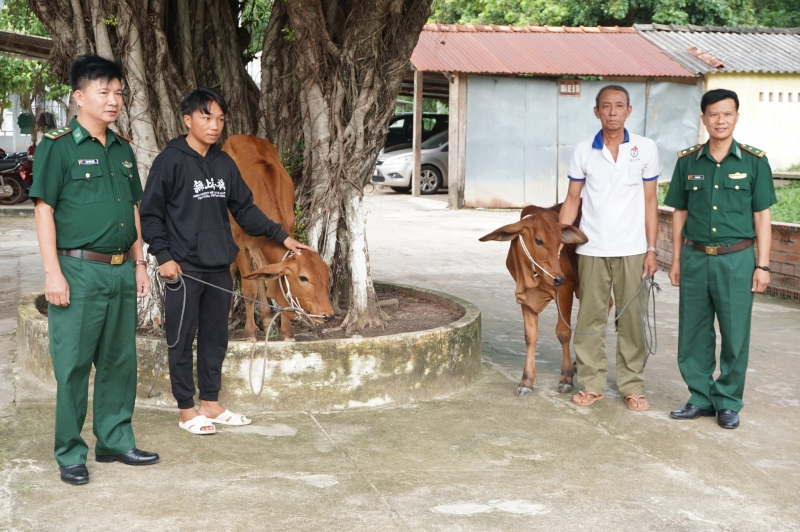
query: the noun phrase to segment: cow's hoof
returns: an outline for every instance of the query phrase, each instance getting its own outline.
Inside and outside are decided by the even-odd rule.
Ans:
[[[573,384],[569,383],[565,383],[563,382],[558,384],[558,392],[561,393],[568,393],[572,391],[573,389]]]
[[[524,385],[519,385],[516,391],[516,396],[520,397],[524,397],[529,395],[533,392],[532,388]]]

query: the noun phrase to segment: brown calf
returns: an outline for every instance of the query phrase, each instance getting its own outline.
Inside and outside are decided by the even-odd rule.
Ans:
[[[512,241],[505,264],[516,283],[516,302],[521,305],[524,323],[526,347],[526,359],[522,376],[515,395],[524,396],[531,394],[535,376],[535,353],[538,336],[538,317],[551,300],[556,298],[567,323],[559,318],[557,322],[556,333],[561,344],[563,357],[558,391],[564,393],[572,391],[574,371],[570,353],[571,331],[569,327],[573,302],[573,294],[578,295],[577,256],[575,251],[577,244],[586,243],[588,238],[575,226],[565,225],[558,222],[561,204],[547,209],[535,206],[529,206],[522,210],[520,221],[500,228],[481,238],[480,241]],[[525,252],[522,241],[536,264],[532,264]],[[559,250],[563,242],[563,249]]]
[[[288,281],[292,295],[296,296],[305,312],[323,317],[311,318],[318,322],[326,321],[334,316],[329,297],[329,269],[317,253],[303,251],[301,255],[286,255],[287,249],[282,244],[268,240],[264,236],[254,237],[246,234],[238,225],[229,213],[233,237],[239,249],[236,261],[231,267],[232,275],[238,269],[241,274],[243,295],[265,302],[267,297],[274,299],[282,307],[290,306],[277,284],[279,277],[285,276]],[[276,148],[269,141],[250,135],[233,135],[224,143],[223,150],[233,158],[244,180],[252,192],[256,206],[291,235],[295,226],[294,203],[294,189],[291,178],[281,164]],[[246,300],[245,336],[256,337],[256,326],[254,316],[254,303]],[[284,312],[281,316],[281,339],[294,340],[294,334],[291,322],[295,313]],[[268,325],[271,313],[268,307],[260,305],[260,316],[264,329]],[[264,282],[258,282],[259,278],[268,282],[265,290]]]

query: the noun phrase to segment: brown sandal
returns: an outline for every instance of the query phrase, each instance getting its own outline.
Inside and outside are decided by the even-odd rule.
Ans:
[[[643,395],[632,393],[625,396],[625,400],[628,408],[634,411],[644,411],[649,410],[649,404]]]
[[[595,402],[604,398],[603,394],[598,395],[592,392],[580,391],[574,395],[572,399],[574,404],[581,406],[589,406],[595,403]]]

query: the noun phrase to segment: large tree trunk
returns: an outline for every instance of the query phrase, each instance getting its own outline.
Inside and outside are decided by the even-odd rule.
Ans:
[[[231,110],[226,121],[225,136],[239,133],[256,134],[273,140],[281,154],[304,161],[294,173],[298,201],[307,218],[309,243],[320,251],[334,273],[334,300],[338,302],[338,288],[344,288],[347,330],[383,325],[385,316],[378,307],[370,273],[362,203],[363,189],[369,179],[412,52],[430,9],[430,0],[275,0],[263,45],[261,92],[246,71],[242,54],[248,43],[237,22],[244,2],[234,0],[28,0],[54,40],[51,68],[64,82],[68,80],[71,61],[78,54],[91,52],[120,60],[126,76],[124,105],[117,127],[123,135],[133,136],[139,171],[144,181],[155,156],[171,138],[184,131],[178,105],[186,91],[197,86],[213,87],[225,97]]]
[[[238,30],[239,2],[232,0],[29,0],[32,8],[45,25],[55,44],[50,62],[54,73],[67,83],[72,59],[79,54],[94,53],[119,60],[126,76],[124,87],[124,107],[116,126],[123,135],[131,136],[135,140],[134,149],[141,177],[145,179],[154,158],[170,139],[183,132],[179,106],[185,92],[198,86],[213,87],[221,93],[236,112],[230,114],[225,134],[255,133],[258,101],[258,88],[246,72],[241,53],[246,43],[240,43]]]
[[[344,322],[348,330],[383,325],[385,316],[378,307],[371,278],[362,201],[363,189],[370,179],[377,155],[384,143],[387,125],[411,55],[430,10],[431,0],[288,0],[274,2],[263,48],[259,133],[275,142],[280,153],[303,157],[303,165],[294,175],[298,201],[307,217],[308,242],[321,252],[334,271],[334,292],[340,287],[346,288],[348,312]]]
[[[226,123],[225,134],[256,133],[256,112],[259,100],[258,88],[246,72],[241,53],[248,43],[239,43],[238,21],[240,4],[233,0],[29,0],[31,6],[45,25],[55,44],[51,59],[52,71],[65,82],[69,82],[69,68],[74,57],[85,52],[119,60],[125,73],[124,106],[115,127],[119,132],[134,139],[133,147],[143,185],[155,157],[170,139],[185,131],[179,105],[186,91],[199,86],[212,87],[224,96],[233,110]],[[151,323],[160,313],[160,295],[156,281],[157,265],[152,260],[149,269],[154,290],[150,297],[140,300],[140,324]]]

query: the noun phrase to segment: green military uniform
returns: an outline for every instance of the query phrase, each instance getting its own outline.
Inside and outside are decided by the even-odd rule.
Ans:
[[[85,464],[88,448],[80,433],[85,419],[88,396],[88,380],[92,364],[96,367],[93,408],[93,431],[97,439],[95,450],[97,455],[113,455],[125,453],[135,447],[131,421],[135,399],[137,371],[135,336],[137,322],[135,273],[131,259],[116,265],[59,255],[60,268],[69,285],[70,303],[65,307],[49,305],[48,314],[50,348],[55,377],[58,384],[55,431],[55,456],[60,466]],[[89,251],[106,254],[124,254],[138,238],[133,207],[142,197],[142,189],[130,141],[107,129],[105,147],[74,119],[69,126],[47,133],[37,148],[34,163],[34,181],[29,196],[41,199],[54,209],[57,248]]]
[[[678,365],[692,396],[688,402],[704,410],[728,409],[738,412],[741,408],[749,351],[751,314],[753,302],[752,279],[756,264],[753,247],[723,255],[714,255],[714,246],[725,246],[756,236],[753,213],[767,209],[776,202],[771,170],[764,151],[733,141],[729,152],[722,161],[717,161],[710,155],[708,143],[681,151],[665,201],[666,205],[689,212],[682,233],[683,237],[708,248],[706,253],[684,244],[680,259],[680,284]],[[722,340],[719,377],[714,382],[716,337],[714,326],[715,314],[718,322]]]

